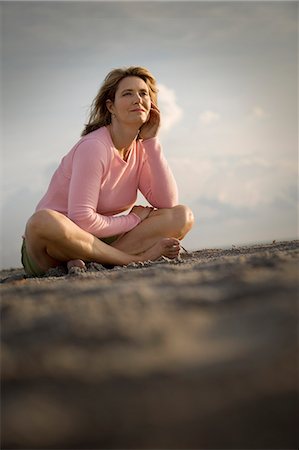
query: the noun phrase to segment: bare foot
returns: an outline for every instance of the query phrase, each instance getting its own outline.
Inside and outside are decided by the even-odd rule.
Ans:
[[[79,259],[74,259],[76,260],[71,260],[67,262],[67,267],[68,271],[73,267],[77,267],[83,269],[87,268],[86,267],[85,262]]]
[[[156,243],[153,247],[138,256],[139,261],[154,260],[158,259],[161,256],[165,256],[171,259],[178,257],[180,250],[180,241],[175,238],[163,238]]]

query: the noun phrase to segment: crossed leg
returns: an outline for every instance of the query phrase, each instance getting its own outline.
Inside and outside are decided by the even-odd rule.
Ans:
[[[27,223],[25,234],[27,252],[30,257],[45,271],[64,262],[77,259],[88,261],[95,261],[103,264],[124,265],[134,262],[150,260],[154,260],[163,255],[174,258],[178,255],[180,247],[178,239],[169,235],[169,237],[163,237],[156,236],[150,242],[149,235],[145,240],[145,245],[136,246],[136,248],[129,249],[128,241],[132,236],[125,236],[118,242],[121,247],[128,247],[128,251],[106,244],[91,234],[83,230],[62,214],[52,210],[40,210],[33,215]]]
[[[194,222],[193,212],[186,206],[182,205],[178,205],[172,208],[169,208],[154,210],[150,213],[149,217],[142,222],[136,227],[123,235],[111,245],[113,247],[123,251],[138,255],[148,250],[158,242],[161,238],[170,237],[182,240],[192,227]]]

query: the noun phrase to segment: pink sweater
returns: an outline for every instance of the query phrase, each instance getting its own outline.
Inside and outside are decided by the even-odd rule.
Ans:
[[[157,137],[142,142],[137,140],[130,151],[127,161],[123,160],[114,146],[109,131],[106,127],[102,127],[81,138],[63,159],[54,174],[46,193],[36,207],[36,211],[47,208],[61,212],[83,229],[98,237],[108,237],[129,231],[140,223],[140,218],[135,214],[117,215],[133,207],[136,200],[138,188],[150,204],[156,208],[170,208],[178,203],[177,184],[162,152],[161,146]]]

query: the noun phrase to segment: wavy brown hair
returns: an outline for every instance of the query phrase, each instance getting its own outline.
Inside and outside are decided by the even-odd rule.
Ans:
[[[131,76],[137,76],[144,80],[149,89],[149,94],[153,102],[157,105],[157,92],[156,81],[152,74],[144,67],[132,66],[131,67],[115,69],[109,72],[104,81],[91,105],[89,119],[81,135],[81,137],[103,126],[109,125],[111,122],[111,113],[107,110],[106,102],[109,98],[113,103],[115,99],[115,94],[120,81],[125,78]]]

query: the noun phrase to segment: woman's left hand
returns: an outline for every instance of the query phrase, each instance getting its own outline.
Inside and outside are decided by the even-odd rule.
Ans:
[[[160,128],[160,111],[157,106],[152,103],[151,102],[151,107],[148,120],[144,123],[140,129],[139,135],[138,137],[143,140],[149,139],[157,136],[159,128]]]

